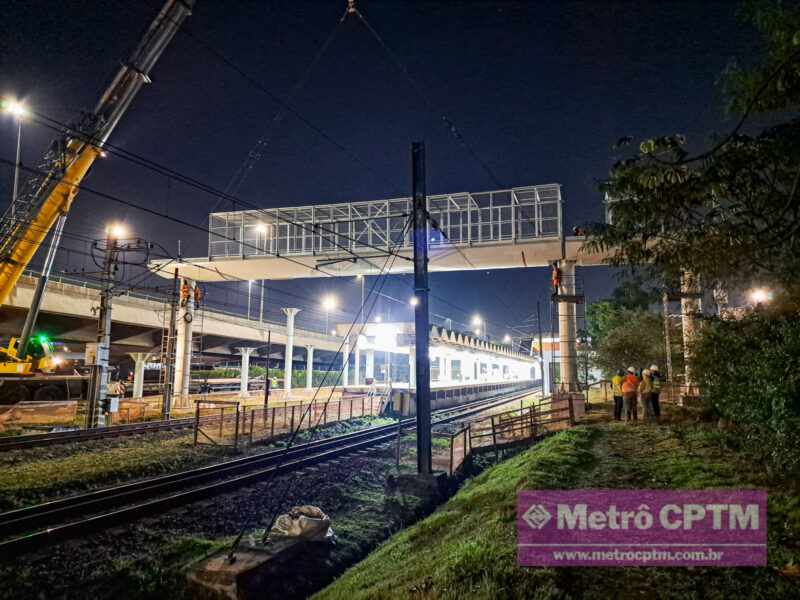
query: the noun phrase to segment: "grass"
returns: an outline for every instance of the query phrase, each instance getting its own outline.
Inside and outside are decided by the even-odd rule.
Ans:
[[[800,501],[795,488],[778,481],[770,481],[762,468],[726,447],[723,437],[713,428],[691,420],[684,410],[661,426],[633,425],[603,422],[608,405],[595,405],[592,424],[560,433],[533,448],[479,475],[431,516],[396,535],[318,595],[318,599],[449,598],[616,598],[639,597],[674,598],[800,598]],[[769,489],[768,568],[523,568],[516,566],[516,536],[515,515],[516,493],[519,489],[604,488],[698,489],[754,486]]]

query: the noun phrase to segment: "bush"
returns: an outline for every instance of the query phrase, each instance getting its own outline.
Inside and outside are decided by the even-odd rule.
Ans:
[[[766,461],[771,468],[795,479],[800,475],[800,456],[797,452],[800,442],[800,320],[796,311],[776,309],[770,312],[759,312],[735,321],[713,320],[706,322],[693,349],[695,373],[704,400],[710,404],[718,416],[736,424],[743,445]]]

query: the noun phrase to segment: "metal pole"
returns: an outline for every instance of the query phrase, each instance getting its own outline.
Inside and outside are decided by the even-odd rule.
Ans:
[[[108,375],[108,366],[110,343],[112,296],[111,290],[113,267],[118,241],[109,234],[106,238],[106,243],[104,264],[103,287],[100,297],[100,308],[98,316],[97,341],[96,355],[91,372],[90,383],[88,389],[88,403],[86,421],[86,428],[100,427],[104,426],[104,418],[101,412],[107,395]]]
[[[174,272],[173,287],[170,299],[170,315],[168,324],[167,339],[167,346],[165,358],[166,364],[161,367],[165,369],[163,394],[162,403],[162,418],[167,421],[170,417],[171,409],[171,403],[173,392],[174,366],[174,360],[176,336],[176,330],[177,308],[179,292],[179,272],[176,268]]]
[[[33,332],[37,319],[45,289],[49,278],[60,241],[66,219],[66,214],[62,213],[57,220],[40,277],[37,283],[31,304],[25,320],[18,347],[21,357],[24,358],[28,342]]]
[[[263,323],[263,319],[264,297],[264,282],[262,279],[261,283],[260,298],[259,319],[259,323]]]
[[[537,321],[539,345],[539,354],[542,373],[542,379],[543,395],[549,395],[551,388],[549,377],[547,379],[548,385],[546,390],[544,385],[545,379],[545,367],[543,355],[543,347],[542,328],[540,310],[540,301],[537,301]]]
[[[252,284],[252,280],[248,280],[248,291],[247,312],[247,318],[248,322],[250,320],[251,310],[251,298]]]
[[[270,386],[271,384],[269,374],[269,364],[271,352],[271,330],[268,331],[267,350],[267,354],[265,376],[264,401],[264,405],[265,413],[269,406]]]
[[[361,275],[361,304],[362,326],[362,330],[365,324],[366,315],[365,298],[365,275]]]
[[[15,220],[15,206],[18,196],[18,190],[19,172],[21,160],[21,145],[22,125],[22,121],[21,117],[18,117],[18,131],[16,153],[16,158],[13,185],[11,209],[11,218],[12,224]],[[24,347],[20,346],[20,347],[24,353]]]
[[[430,375],[429,346],[429,333],[428,240],[426,195],[425,182],[425,151],[423,142],[413,142],[412,147],[413,228],[414,292],[419,301],[415,309],[416,385],[417,460],[419,473],[428,475],[432,472]]]

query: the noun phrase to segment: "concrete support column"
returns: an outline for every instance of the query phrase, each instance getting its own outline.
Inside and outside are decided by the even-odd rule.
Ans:
[[[181,283],[181,296],[176,327],[177,331],[173,391],[174,396],[188,399],[192,351],[192,336],[195,307],[194,302],[194,289],[196,284],[191,280],[184,278]],[[184,286],[188,286],[188,298],[184,292]]]
[[[416,388],[416,350],[415,346],[410,346],[408,358],[409,358],[409,390]]]
[[[374,381],[374,350],[370,349],[365,351],[365,378],[372,378]]]
[[[560,301],[558,309],[559,315],[559,340],[560,362],[560,377],[564,390],[570,392],[578,391],[577,351],[576,346],[576,305],[574,301]],[[562,274],[561,285],[559,291],[559,295],[575,296],[576,292],[575,279],[575,260],[563,260],[558,263]]]
[[[141,398],[143,395],[143,390],[145,366],[153,355],[149,353],[131,353],[129,354],[134,361],[134,372],[132,396],[134,398]]]
[[[360,385],[361,382],[360,377],[360,349],[357,344],[354,353],[353,379],[353,385]]]
[[[301,309],[295,308],[281,308],[286,316],[286,320],[287,340],[285,350],[284,373],[284,388],[286,392],[286,398],[291,397],[292,381],[292,374],[294,335],[294,328],[295,316],[299,313]]]
[[[350,338],[346,336],[343,345],[342,362],[343,366],[342,371],[341,386],[349,386],[349,371],[350,349]]]
[[[306,377],[306,388],[310,390],[313,386],[313,370],[314,350],[314,346],[307,346]]]
[[[686,389],[685,395],[696,395],[696,384],[693,371],[692,348],[698,333],[698,318],[702,311],[701,288],[698,278],[690,272],[684,272],[681,278],[681,315],[683,335],[684,361],[684,369]]]
[[[249,373],[250,357],[255,348],[249,347],[240,347],[238,350],[241,356],[240,377],[240,397],[245,398],[249,397]]]

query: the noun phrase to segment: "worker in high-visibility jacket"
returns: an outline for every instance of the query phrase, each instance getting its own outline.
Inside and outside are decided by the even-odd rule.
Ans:
[[[626,375],[624,376],[621,388],[623,397],[623,410],[627,421],[637,420],[638,416],[637,411],[637,396],[639,380],[636,375],[636,371],[633,366],[628,367]]]
[[[623,401],[623,396],[622,387],[624,372],[620,368],[611,379],[613,402],[613,413],[615,421],[622,421]]]
[[[650,369],[642,369],[642,376],[638,388],[639,396],[643,407],[644,417],[646,421],[651,421],[655,420],[652,403],[652,381]]]
[[[654,364],[650,366],[650,370],[652,379],[652,390],[651,401],[653,409],[654,417],[656,421],[660,418],[660,395],[664,382],[664,378],[660,373],[657,365]]]

